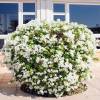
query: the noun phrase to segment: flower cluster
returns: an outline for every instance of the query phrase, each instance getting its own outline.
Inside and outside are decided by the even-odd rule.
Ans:
[[[46,93],[53,95],[57,97],[65,95],[63,94],[65,93],[78,88],[78,86],[86,80],[90,78],[91,74],[89,67],[91,60],[95,50],[95,45],[93,33],[84,25],[79,24],[75,23],[57,22],[53,22],[47,23],[49,22],[43,22],[39,23],[34,21],[29,22],[29,23],[17,28],[16,31],[9,35],[9,36],[6,41],[6,44],[4,48],[5,49],[6,59],[14,73],[14,75],[17,81],[18,81],[22,84],[24,83],[28,83],[30,89],[34,89],[38,94],[42,94],[42,95]]]

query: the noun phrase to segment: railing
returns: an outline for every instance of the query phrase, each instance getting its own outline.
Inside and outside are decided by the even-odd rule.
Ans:
[[[5,40],[7,37],[7,35],[0,35],[0,40]],[[7,43],[5,42],[7,41],[3,41],[3,44]],[[2,47],[2,42],[1,45],[0,50]]]
[[[100,33],[96,33],[98,34],[94,34],[95,38],[100,38]]]
[[[7,37],[7,35],[0,35],[0,39],[6,39]]]
[[[99,46],[97,45],[99,48],[96,49],[97,52],[100,51],[100,33],[98,33],[94,34],[95,38],[98,39],[99,43]]]

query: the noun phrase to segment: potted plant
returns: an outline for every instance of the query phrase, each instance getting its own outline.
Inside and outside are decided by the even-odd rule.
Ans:
[[[86,83],[85,85],[86,80],[90,78],[91,76],[91,72],[89,66],[95,51],[95,42],[93,34],[87,27],[87,26],[75,23],[57,22],[40,22],[32,21],[27,24],[22,25],[22,26],[17,28],[16,31],[9,35],[7,39],[6,45],[4,46],[6,58],[7,63],[10,64],[10,68],[13,72],[13,74],[17,82],[18,81],[21,85],[21,89],[27,92],[47,96],[55,96],[57,97],[67,95],[71,95],[86,90]]]

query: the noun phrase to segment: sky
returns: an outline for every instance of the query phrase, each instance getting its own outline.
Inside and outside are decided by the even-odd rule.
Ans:
[[[97,23],[98,24],[99,24],[100,27],[100,6],[98,5],[91,5],[93,6],[87,5],[82,6],[84,5],[70,5],[70,21],[72,22],[76,22],[84,24],[88,26],[89,27],[95,27]]]

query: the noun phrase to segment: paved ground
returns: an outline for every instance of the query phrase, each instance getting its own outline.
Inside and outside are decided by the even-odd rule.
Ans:
[[[16,88],[16,84],[10,84],[9,81],[11,79],[11,75],[9,71],[5,68],[7,67],[3,68],[5,67],[0,67],[0,100],[99,100],[100,98],[100,62],[95,62],[91,67],[91,69],[93,73],[93,79],[92,79],[87,82],[88,86],[88,90],[80,94],[71,96],[67,96],[60,98],[46,98],[33,96],[22,92],[19,88]],[[99,55],[96,56],[99,56],[100,57]]]

